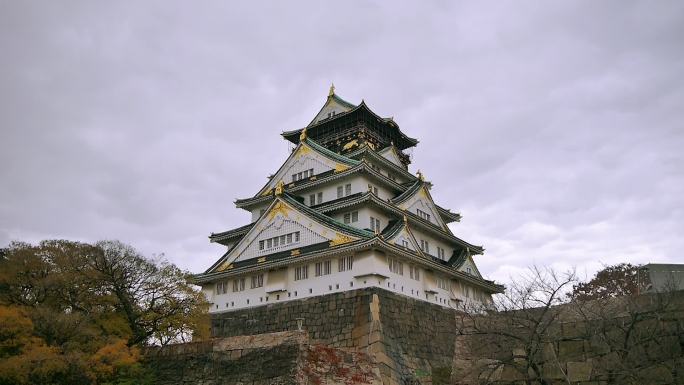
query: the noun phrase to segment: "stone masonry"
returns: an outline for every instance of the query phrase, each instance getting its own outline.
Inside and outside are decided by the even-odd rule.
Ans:
[[[487,345],[474,358],[464,341],[478,336],[463,336],[462,313],[376,288],[368,288],[354,291],[273,304],[250,309],[212,314],[213,340],[149,350],[146,355],[148,362],[156,370],[161,385],[192,384],[218,385],[223,384],[343,384],[350,385],[372,383],[388,385],[457,383],[464,384],[487,383],[505,385],[517,384],[522,379],[506,367],[501,367],[489,383],[477,378],[460,377],[465,364],[492,363],[502,352],[487,351]],[[577,333],[582,328],[576,320],[566,320],[560,329],[561,337],[552,348],[559,359],[559,383],[578,385],[607,385],[612,383],[598,375],[596,357],[605,349],[585,334]],[[672,345],[681,353],[684,341],[684,310],[670,315],[666,328]],[[684,377],[684,372],[680,373],[684,359],[674,357],[672,373],[657,373],[659,380],[653,384],[675,383]],[[298,319],[302,325],[302,331],[298,331]]]

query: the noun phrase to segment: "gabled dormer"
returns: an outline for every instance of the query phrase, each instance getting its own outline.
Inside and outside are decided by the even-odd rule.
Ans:
[[[475,263],[472,257],[470,250],[466,248],[458,251],[455,250],[451,258],[448,262],[453,267],[462,272],[478,278],[482,278],[481,274],[477,268]]]
[[[357,107],[357,106],[346,101],[334,93],[335,87],[331,85],[328,97],[325,103],[315,117],[308,125],[311,126],[320,122],[334,118],[336,115],[347,112]]]
[[[425,181],[420,173],[419,179],[408,189],[403,193],[392,200],[395,205],[401,209],[416,215],[426,221],[435,224],[447,232],[451,233],[441,216],[439,211],[430,194]]]
[[[309,179],[315,175],[321,174],[328,171],[341,172],[359,164],[360,161],[345,157],[329,150],[319,145],[312,140],[306,137],[306,129],[299,135],[303,138],[292,152],[286,161],[267,183],[255,196],[261,196],[268,195],[281,180],[285,185],[302,180]]]
[[[406,216],[404,216],[402,220],[398,220],[387,229],[383,234],[384,239],[388,242],[403,248],[414,252],[420,255],[425,256],[418,243],[418,242],[410,228]]]
[[[284,192],[281,184],[275,192],[276,197],[265,212],[242,238],[216,263],[206,273],[227,270],[232,263],[255,258],[263,258],[275,253],[290,251],[296,254],[296,250],[318,244],[328,247],[374,237],[373,233],[368,231],[351,227],[309,208],[298,201],[297,198]]]
[[[391,145],[384,148],[378,151],[379,156],[380,155],[394,164],[406,170],[407,165],[404,159],[406,157],[404,154],[403,158],[399,150],[395,147],[393,143]]]

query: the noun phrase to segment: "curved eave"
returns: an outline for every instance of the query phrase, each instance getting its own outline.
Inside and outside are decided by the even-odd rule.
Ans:
[[[377,161],[381,163],[385,166],[391,169],[397,173],[405,177],[411,181],[418,179],[416,176],[410,173],[405,169],[397,165],[379,154],[366,146],[362,148],[346,154],[346,156],[350,158],[355,158],[367,154],[372,158]]]
[[[380,239],[379,246],[383,246],[393,253],[400,254],[425,262],[435,269],[452,275],[463,281],[470,283],[479,287],[489,289],[492,294],[504,292],[504,286],[491,281],[476,277],[457,270],[449,265],[444,261],[432,256],[428,259],[412,251],[388,242],[383,239]]]
[[[233,229],[218,233],[213,233],[209,236],[210,242],[214,242],[218,243],[225,244],[231,241],[240,239],[243,236],[254,226],[254,223],[250,223],[250,224]]]
[[[222,278],[249,272],[272,269],[289,266],[293,261],[302,262],[315,258],[323,254],[347,253],[350,251],[360,250],[373,244],[375,238],[365,238],[359,240],[335,246],[328,246],[320,250],[308,251],[304,248],[295,249],[263,256],[265,262],[259,263],[257,258],[234,263],[234,267],[221,271],[211,271],[211,267],[205,273],[193,275],[192,282],[197,284],[206,283]],[[284,254],[279,260],[273,257],[277,254]],[[212,268],[219,265],[218,261]]]
[[[257,259],[244,261],[227,270],[194,275],[191,280],[195,284],[209,283],[221,279],[232,276],[285,267],[289,266],[296,261],[297,263],[310,261],[321,257],[374,248],[393,253],[418,262],[434,270],[449,274],[450,276],[487,290],[492,293],[501,293],[505,289],[502,285],[463,273],[450,266],[443,261],[433,257],[427,258],[409,250],[386,241],[380,237],[376,236],[369,239],[364,239],[308,252],[302,248],[299,253],[281,252],[282,257],[276,258],[272,255],[266,255],[264,262],[260,263]]]
[[[417,139],[409,137],[401,131],[398,125],[393,119],[383,118],[374,113],[362,100],[362,103],[350,110],[335,115],[334,117],[313,123],[306,127],[307,131],[311,133],[311,131],[335,121],[343,117],[362,111],[368,112],[370,116],[378,120],[379,122],[397,130],[400,138],[405,143],[395,143],[400,150],[415,146],[420,142]],[[295,130],[281,132],[281,136],[293,143],[298,145],[300,135],[303,128]]]
[[[413,185],[408,188],[401,194],[390,200],[394,204],[399,204],[409,199],[413,196],[423,187],[424,181],[417,179]]]
[[[413,224],[438,236],[451,241],[465,248],[467,248],[474,254],[484,254],[484,249],[480,246],[471,244],[445,231],[440,227],[431,222],[425,220],[413,213],[402,210],[385,202],[370,192],[367,192],[362,195],[353,197],[350,199],[342,199],[332,202],[328,202],[314,207],[322,212],[331,212],[337,210],[343,209],[368,202],[372,202],[375,204],[396,215],[400,218],[406,216]]]
[[[338,179],[346,177],[357,172],[365,172],[374,177],[378,181],[389,187],[399,191],[402,191],[408,187],[391,180],[386,176],[374,170],[365,162],[359,162],[357,165],[342,172],[333,172],[329,171],[313,176],[316,178],[309,178],[305,181],[296,182],[285,185],[285,190],[290,193],[300,191]],[[264,196],[258,195],[250,198],[240,199],[235,200],[236,207],[248,210],[257,205],[268,202],[273,199],[273,195],[266,195]],[[325,175],[324,178],[320,176]]]
[[[456,222],[460,222],[462,218],[461,214],[457,213],[454,213],[438,205],[434,205],[436,206],[438,210],[440,215],[446,223]]]

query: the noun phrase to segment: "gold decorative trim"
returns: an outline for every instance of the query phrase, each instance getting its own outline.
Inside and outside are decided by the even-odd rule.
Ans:
[[[332,247],[343,244],[351,242],[355,240],[350,237],[340,233],[337,233],[335,238],[334,239],[330,241],[330,247]]]
[[[291,256],[296,256],[300,255],[300,251],[299,249],[295,249],[291,251]]]
[[[266,257],[262,257],[258,259],[257,262],[259,264],[264,263],[268,260],[267,259]]]
[[[349,168],[348,166],[341,164],[337,164],[334,169],[334,173],[339,173],[348,170]]]
[[[234,266],[233,267],[232,263],[228,263],[227,261],[225,262],[219,266],[217,270],[220,271],[229,270],[233,268]]]
[[[278,196],[283,194],[284,190],[284,182],[281,180],[277,182],[275,189],[275,195]]]

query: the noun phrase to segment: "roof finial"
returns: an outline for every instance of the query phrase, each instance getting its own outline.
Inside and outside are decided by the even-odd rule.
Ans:
[[[335,88],[334,83],[331,83],[331,85],[329,91],[329,97],[333,96],[335,92]]]
[[[416,173],[417,176],[420,181],[422,182],[424,181],[424,177],[421,171],[419,169]]]
[[[300,142],[303,142],[307,137],[307,127],[303,128],[300,134]]]
[[[278,196],[283,194],[284,190],[284,182],[281,180],[276,184],[275,189],[275,195]]]

